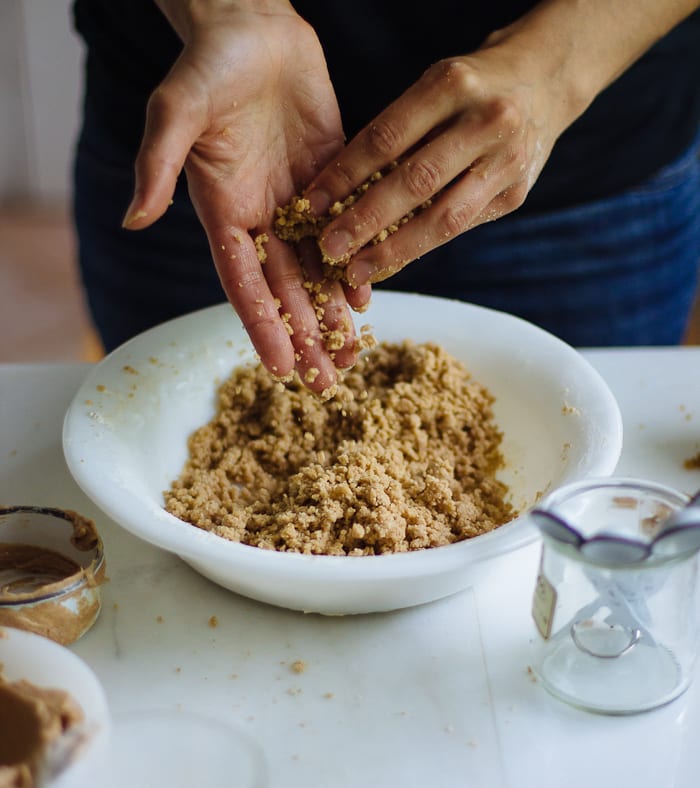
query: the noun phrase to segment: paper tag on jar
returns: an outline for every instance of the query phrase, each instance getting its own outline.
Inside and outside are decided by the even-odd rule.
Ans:
[[[537,579],[533,595],[532,606],[532,616],[541,635],[545,640],[549,638],[551,634],[553,620],[557,597],[557,592],[544,573],[542,562],[540,562]]]

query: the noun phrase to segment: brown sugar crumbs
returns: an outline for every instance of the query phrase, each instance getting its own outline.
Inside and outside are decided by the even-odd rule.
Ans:
[[[353,206],[366,191],[397,166],[398,162],[393,162],[385,172],[376,171],[362,184],[342,201],[335,202],[325,216],[317,216],[312,212],[309,200],[300,196],[293,197],[289,203],[276,209],[276,218],[274,224],[275,234],[282,240],[289,242],[296,242],[306,237],[318,238],[322,230],[336,217]],[[383,229],[370,241],[371,246],[382,242],[420,212],[424,210],[432,204],[432,200],[428,200],[415,209],[407,213],[396,222]],[[329,266],[345,266],[352,255],[349,253],[338,258],[331,258],[320,248],[323,262]]]
[[[700,451],[697,454],[689,458],[684,461],[684,466],[686,470],[700,469]]]
[[[508,489],[495,477],[501,464],[501,434],[493,419],[491,394],[471,377],[465,367],[438,345],[384,342],[360,358],[354,368],[342,374],[334,399],[324,401],[307,390],[299,379],[280,387],[260,365],[239,367],[218,391],[218,414],[189,438],[189,458],[180,477],[165,494],[165,508],[176,517],[224,538],[271,550],[334,555],[367,555],[418,550],[457,542],[491,530],[512,519],[515,513],[505,498]]]

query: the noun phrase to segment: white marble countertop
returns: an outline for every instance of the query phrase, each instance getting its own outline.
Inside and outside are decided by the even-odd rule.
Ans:
[[[159,713],[170,712],[170,721],[195,715],[240,733],[259,748],[266,765],[258,785],[273,788],[386,788],[482,786],[486,788],[575,787],[691,788],[700,782],[700,680],[669,706],[630,717],[608,717],[578,711],[549,696],[528,670],[535,629],[529,612],[540,547],[536,544],[493,562],[475,587],[450,598],[414,609],[360,617],[328,618],[276,609],[235,595],[203,579],[179,559],[139,541],[113,524],[83,495],[66,470],[61,448],[62,417],[87,368],[79,364],[0,365],[0,505],[27,504],[72,508],[95,520],[105,542],[109,581],[102,589],[103,610],[94,628],[70,648],[91,666],[104,686],[125,756],[137,753],[139,736],[124,745],[130,726],[158,730]],[[700,471],[684,469],[683,461],[700,451],[700,348],[591,351],[586,353],[617,396],[624,417],[625,443],[617,473],[656,480],[690,493],[700,487]],[[188,761],[197,761],[198,747],[170,749],[184,776]],[[237,786],[236,743],[231,740],[229,786]]]

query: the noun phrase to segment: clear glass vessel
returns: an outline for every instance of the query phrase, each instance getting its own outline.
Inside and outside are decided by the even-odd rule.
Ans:
[[[534,669],[547,689],[561,699],[583,709],[610,714],[628,714],[661,706],[677,697],[690,685],[698,646],[697,547],[680,546],[676,549],[653,551],[654,540],[668,517],[688,502],[688,496],[662,485],[634,479],[609,478],[583,481],[560,488],[545,499],[538,509],[573,527],[574,538],[543,532],[543,546],[532,610],[538,633]]]

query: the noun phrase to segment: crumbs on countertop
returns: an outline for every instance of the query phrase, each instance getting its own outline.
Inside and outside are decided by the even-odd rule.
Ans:
[[[684,460],[683,464],[685,469],[690,470],[700,470],[700,450],[697,454]]]

